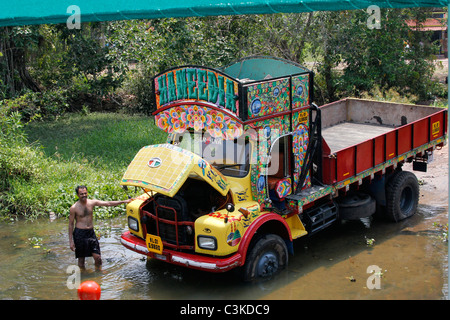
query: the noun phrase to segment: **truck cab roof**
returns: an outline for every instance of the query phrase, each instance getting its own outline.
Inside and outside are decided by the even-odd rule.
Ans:
[[[237,79],[241,82],[258,81],[281,77],[308,72],[311,71],[294,62],[278,58],[267,56],[252,56],[240,59],[220,69],[225,73]]]

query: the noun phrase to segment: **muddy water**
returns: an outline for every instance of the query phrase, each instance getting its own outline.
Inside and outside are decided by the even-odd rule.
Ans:
[[[448,192],[446,149],[441,151],[440,160],[436,161],[427,173],[417,175],[422,180],[420,205],[417,215],[397,224],[375,218],[371,223],[353,222],[341,223],[310,238],[301,238],[294,243],[295,255],[290,257],[288,268],[273,280],[264,283],[254,284],[241,283],[232,272],[224,274],[211,274],[173,266],[157,261],[148,262],[139,254],[126,250],[120,243],[120,235],[126,228],[126,218],[122,217],[108,221],[98,221],[103,263],[103,272],[95,272],[92,258],[87,258],[87,271],[81,275],[81,281],[93,280],[100,284],[102,289],[101,299],[109,300],[174,299],[328,299],[446,299],[448,295],[447,276],[448,247],[435,223],[447,224]],[[54,221],[44,220],[30,222],[20,221],[9,223],[0,223],[0,299],[53,299],[78,300],[76,291],[67,288],[68,266],[77,264],[73,253],[68,247],[67,220],[58,219]],[[367,272],[369,265],[379,268],[378,276]]]
[[[125,229],[125,218],[120,218],[106,222],[99,222],[101,237],[100,241],[103,259],[103,272],[95,272],[92,258],[87,258],[87,271],[81,275],[81,281],[92,280],[99,282],[102,289],[102,299],[324,299],[445,299],[447,295],[447,244],[443,242],[439,230],[432,223],[437,222],[446,223],[446,208],[421,205],[417,216],[398,224],[374,220],[369,228],[360,222],[344,223],[309,239],[300,239],[294,244],[295,255],[291,257],[288,269],[276,278],[266,283],[255,285],[244,284],[235,279],[233,273],[221,274],[209,274],[168,265],[158,261],[147,262],[139,255],[125,249],[119,242],[121,232]],[[77,299],[76,291],[67,288],[67,267],[77,263],[68,246],[66,221],[50,221],[4,223],[0,225],[0,299]],[[367,267],[375,265],[381,268],[380,289],[367,287],[367,278],[373,274],[367,273]],[[35,247],[37,242],[28,239],[38,238],[39,248]]]

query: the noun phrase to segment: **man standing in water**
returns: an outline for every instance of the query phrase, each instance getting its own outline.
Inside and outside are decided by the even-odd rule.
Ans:
[[[126,203],[129,203],[132,199],[120,201],[102,201],[94,199],[88,199],[87,186],[77,186],[75,190],[79,199],[70,209],[68,234],[71,251],[75,251],[75,255],[78,260],[78,265],[83,271],[85,268],[85,257],[93,256],[95,262],[95,266],[98,270],[101,268],[102,262],[99,243],[93,228],[93,210],[95,206],[115,206]],[[74,221],[76,222],[74,227]]]

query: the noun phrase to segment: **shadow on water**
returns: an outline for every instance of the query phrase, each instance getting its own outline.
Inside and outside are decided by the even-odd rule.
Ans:
[[[289,267],[275,278],[265,282],[254,284],[242,283],[234,272],[218,274],[207,273],[170,265],[160,261],[148,261],[142,256],[126,249],[120,243],[120,235],[125,229],[126,218],[122,217],[104,222],[98,222],[103,261],[102,272],[94,272],[93,259],[87,258],[87,271],[82,273],[80,281],[93,280],[99,283],[102,289],[102,299],[138,300],[143,299],[161,300],[166,299],[315,299],[443,299],[447,294],[446,278],[447,246],[442,240],[440,232],[432,223],[446,219],[446,209],[421,205],[416,216],[399,223],[392,223],[376,218],[368,225],[361,222],[351,222],[341,223],[312,237],[299,239],[294,242],[295,255],[289,257]],[[62,219],[52,222],[46,221],[4,223],[0,224],[0,299],[77,299],[76,290],[67,289],[67,266],[76,265],[76,259],[68,246],[67,221]],[[381,267],[380,289],[367,289],[367,280],[370,275],[366,270],[371,264]]]

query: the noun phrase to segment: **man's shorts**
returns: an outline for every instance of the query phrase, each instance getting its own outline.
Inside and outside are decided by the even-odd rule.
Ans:
[[[85,257],[90,257],[94,253],[100,255],[100,248],[98,240],[95,234],[94,229],[82,229],[74,228],[73,234],[73,238],[75,245],[75,254],[76,258]]]

